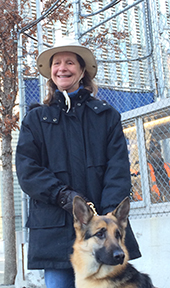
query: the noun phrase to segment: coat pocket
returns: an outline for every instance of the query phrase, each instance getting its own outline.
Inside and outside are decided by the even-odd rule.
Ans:
[[[29,216],[26,225],[26,227],[31,228],[45,228],[60,227],[65,226],[65,216],[66,218],[65,212],[63,209],[58,206],[50,205],[48,205],[42,202],[35,200],[31,199],[30,204]]]

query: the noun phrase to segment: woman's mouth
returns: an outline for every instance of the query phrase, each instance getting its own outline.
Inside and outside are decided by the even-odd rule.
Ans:
[[[56,77],[61,78],[68,78],[72,76],[70,75],[59,75]]]

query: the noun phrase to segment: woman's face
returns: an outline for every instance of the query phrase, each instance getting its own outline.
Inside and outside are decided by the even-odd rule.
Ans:
[[[61,92],[65,90],[69,93],[74,91],[78,89],[80,80],[84,77],[84,73],[78,61],[75,53],[69,52],[58,52],[60,53],[56,53],[53,57],[51,68],[51,78]]]

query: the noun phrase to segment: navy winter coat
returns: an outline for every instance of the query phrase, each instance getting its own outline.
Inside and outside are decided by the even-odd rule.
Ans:
[[[31,110],[25,117],[22,124],[16,154],[16,165],[19,182],[23,191],[30,196],[29,218],[26,226],[30,228],[28,259],[28,268],[33,269],[56,268],[69,268],[71,265],[69,259],[75,235],[72,223],[73,220],[71,215],[57,205],[56,198],[60,189],[66,185],[70,186],[76,191],[82,194],[94,203],[99,214],[105,214],[111,211],[129,194],[131,185],[130,178],[128,154],[125,140],[120,120],[120,114],[112,107],[106,103],[91,97],[87,90],[83,89],[72,99],[72,109],[67,113],[62,92],[56,92],[55,99],[50,106],[42,105]],[[140,256],[137,243],[131,230],[130,226],[128,226],[126,240],[131,259],[136,258]]]

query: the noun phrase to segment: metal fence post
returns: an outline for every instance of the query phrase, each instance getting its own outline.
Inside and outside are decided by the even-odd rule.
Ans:
[[[37,31],[38,45],[38,49],[39,55],[43,50],[43,34],[42,30],[41,21],[37,24]],[[40,94],[40,103],[42,103],[45,96],[44,81],[44,79],[42,75],[39,75]],[[36,7],[37,19],[40,18],[41,14],[40,4],[40,0],[36,0]]]
[[[75,39],[78,40],[79,38],[79,29],[78,24],[79,26],[78,22],[79,24],[79,17],[78,6],[78,2],[77,0],[73,0],[73,22],[75,34]]]
[[[146,210],[148,213],[149,214],[151,202],[150,197],[150,193],[148,177],[147,159],[146,154],[145,142],[144,129],[143,124],[142,117],[138,117],[140,118],[136,118],[136,125],[137,129],[136,129],[138,145],[139,160],[141,173],[141,179],[142,191],[144,191],[143,195],[144,205],[145,203]]]
[[[20,110],[19,108],[20,116],[20,126],[24,116],[24,99],[23,86],[22,67],[22,33],[19,32],[18,35],[18,81],[19,91],[18,89],[19,95],[19,104]],[[25,228],[25,226],[27,219],[27,198],[26,194],[22,191],[21,190],[22,202],[22,242],[25,243],[27,242],[27,228]]]
[[[157,77],[156,82],[157,80],[158,97],[163,98],[165,98],[164,89],[165,85],[164,82],[163,69],[162,56],[160,44],[159,26],[158,19],[157,11],[156,6],[156,2],[155,0],[151,0],[150,3],[150,7],[152,16],[153,32],[153,42],[155,47],[155,51],[156,67],[157,67],[156,71]]]

